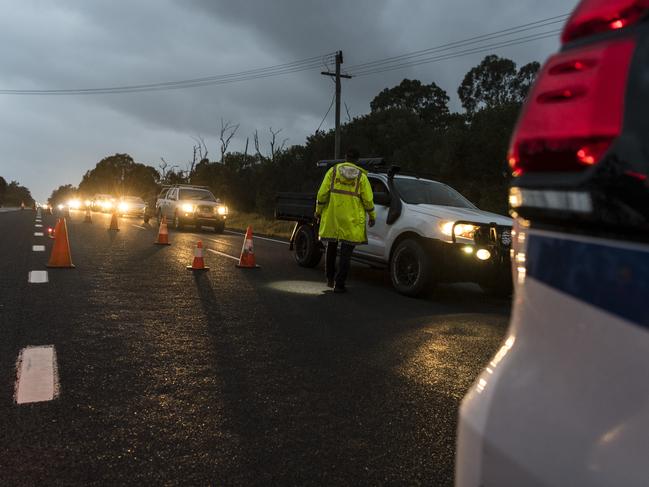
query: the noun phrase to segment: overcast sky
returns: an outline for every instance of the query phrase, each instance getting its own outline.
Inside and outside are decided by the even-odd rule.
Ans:
[[[457,41],[571,12],[577,0],[335,0],[184,0],[56,0],[0,0],[0,90],[95,88],[182,80],[237,72],[296,61],[342,50],[346,67]],[[36,199],[43,202],[59,184],[79,185],[82,175],[104,157],[116,153],[129,153],[136,161],[158,166],[161,157],[184,168],[192,156],[193,136],[204,136],[212,160],[218,160],[218,135],[221,118],[241,124],[230,150],[243,150],[246,137],[258,128],[263,150],[268,150],[268,128],[281,129],[289,144],[301,144],[318,127],[333,97],[333,82],[319,73],[326,67],[316,66],[306,71],[229,84],[144,93],[67,96],[0,95],[0,175],[29,187]],[[478,53],[343,81],[343,98],[352,117],[369,112],[369,103],[380,90],[397,84],[405,77],[439,84],[452,98],[452,109],[459,109],[456,90],[464,74],[488,53]],[[551,38],[492,50],[521,64],[534,60],[542,61],[558,47],[558,34]],[[552,30],[561,24],[517,34],[510,39]],[[333,109],[322,128],[333,128]]]

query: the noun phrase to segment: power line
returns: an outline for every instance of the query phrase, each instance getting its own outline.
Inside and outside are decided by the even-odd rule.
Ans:
[[[354,65],[348,67],[349,71],[364,69],[378,65],[395,62],[403,60],[422,56],[436,52],[440,52],[448,50],[499,38],[537,29],[562,22],[567,18],[569,14],[562,14],[562,15],[551,17],[490,33],[472,37],[463,40],[455,41],[436,46],[399,55]]]
[[[233,73],[185,80],[145,84],[97,88],[53,89],[31,90],[16,90],[0,89],[0,94],[19,95],[75,95],[98,94],[129,93],[178,89],[201,86],[225,84],[256,79],[260,79],[309,70],[319,67],[324,60],[332,60],[335,53],[322,56],[316,56],[298,61]]]
[[[334,95],[333,94],[332,99],[328,109],[318,127],[315,132],[316,133],[319,131],[330,112],[335,100],[335,92]]]
[[[528,36],[503,41],[487,45],[477,46],[465,50],[422,59],[418,60],[380,67],[376,69],[370,69],[353,73],[353,77],[362,77],[394,70],[426,64],[440,61],[453,59],[473,54],[481,53],[500,48],[513,46],[553,37],[557,34],[561,32],[561,28],[555,30],[538,33]]]
[[[517,45],[551,37],[561,30],[555,30],[537,33],[513,39],[505,39],[514,35],[539,29],[563,22],[570,14],[563,14],[480,35],[429,48],[353,65],[348,68],[355,76],[367,76],[393,70],[446,60],[482,52],[487,50]],[[219,85],[262,79],[312,70],[335,60],[335,53],[329,53],[322,56],[315,56],[292,62],[231,73],[183,80],[109,87],[62,89],[0,89],[0,95],[86,95],[136,93]],[[486,45],[482,43],[498,39],[496,43]],[[454,51],[461,48],[468,48],[460,51]]]

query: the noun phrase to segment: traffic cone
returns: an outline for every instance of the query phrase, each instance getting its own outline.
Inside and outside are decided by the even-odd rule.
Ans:
[[[248,225],[243,245],[239,262],[236,266],[240,268],[259,268],[260,266],[256,265],[253,244],[253,234],[252,227]]]
[[[170,245],[168,237],[168,230],[167,226],[166,217],[162,216],[157,239],[153,244],[162,245]]]
[[[92,223],[92,219],[90,209],[86,207],[86,211],[84,219],[84,223]]]
[[[118,220],[117,215],[114,211],[112,214],[110,225],[108,230],[111,231],[119,231]]]
[[[203,250],[203,246],[202,241],[198,241],[196,248],[194,252],[194,258],[191,266],[185,267],[189,270],[209,270],[209,267],[204,266]]]
[[[72,268],[76,267],[72,263],[68,238],[67,233],[67,226],[64,218],[60,218],[57,224],[57,235],[55,240],[47,267],[54,268]]]

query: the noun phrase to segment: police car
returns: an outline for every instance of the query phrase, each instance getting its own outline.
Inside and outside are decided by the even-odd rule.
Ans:
[[[463,400],[460,411],[456,464],[456,486],[590,485],[630,486],[649,485],[649,92],[649,2],[645,0],[582,0],[564,27],[561,51],[546,62],[527,100],[512,139],[509,160],[515,177],[509,194],[514,222],[512,257],[515,292],[511,322],[505,341]]]

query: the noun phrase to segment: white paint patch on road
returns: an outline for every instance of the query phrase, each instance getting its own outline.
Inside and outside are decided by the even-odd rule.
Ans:
[[[208,251],[213,253],[219,255],[232,259],[238,262],[240,259],[238,258],[225,253],[221,252],[211,249],[207,249]]]
[[[28,275],[28,282],[31,283],[47,283],[48,281],[48,272],[44,270],[33,270],[35,271],[30,271]]]
[[[59,393],[59,384],[55,350],[53,345],[44,346],[26,347],[19,354],[16,366],[17,373],[17,377],[15,389],[15,403],[22,404],[49,401],[57,397]]]
[[[45,251],[45,246],[43,245],[33,245],[32,250],[35,252],[41,252]]]
[[[147,228],[139,225],[132,224],[133,227],[145,230],[147,230]]]
[[[43,236],[43,232],[34,232],[34,236],[38,237],[42,237]]]
[[[38,223],[36,223],[35,226],[35,228],[42,228],[42,224]]]
[[[254,234],[253,233],[253,238],[282,244],[287,245],[289,245],[289,242],[270,238],[259,236],[254,236]],[[245,236],[245,233],[242,233],[229,230],[225,229],[224,232],[232,234],[241,236]]]

